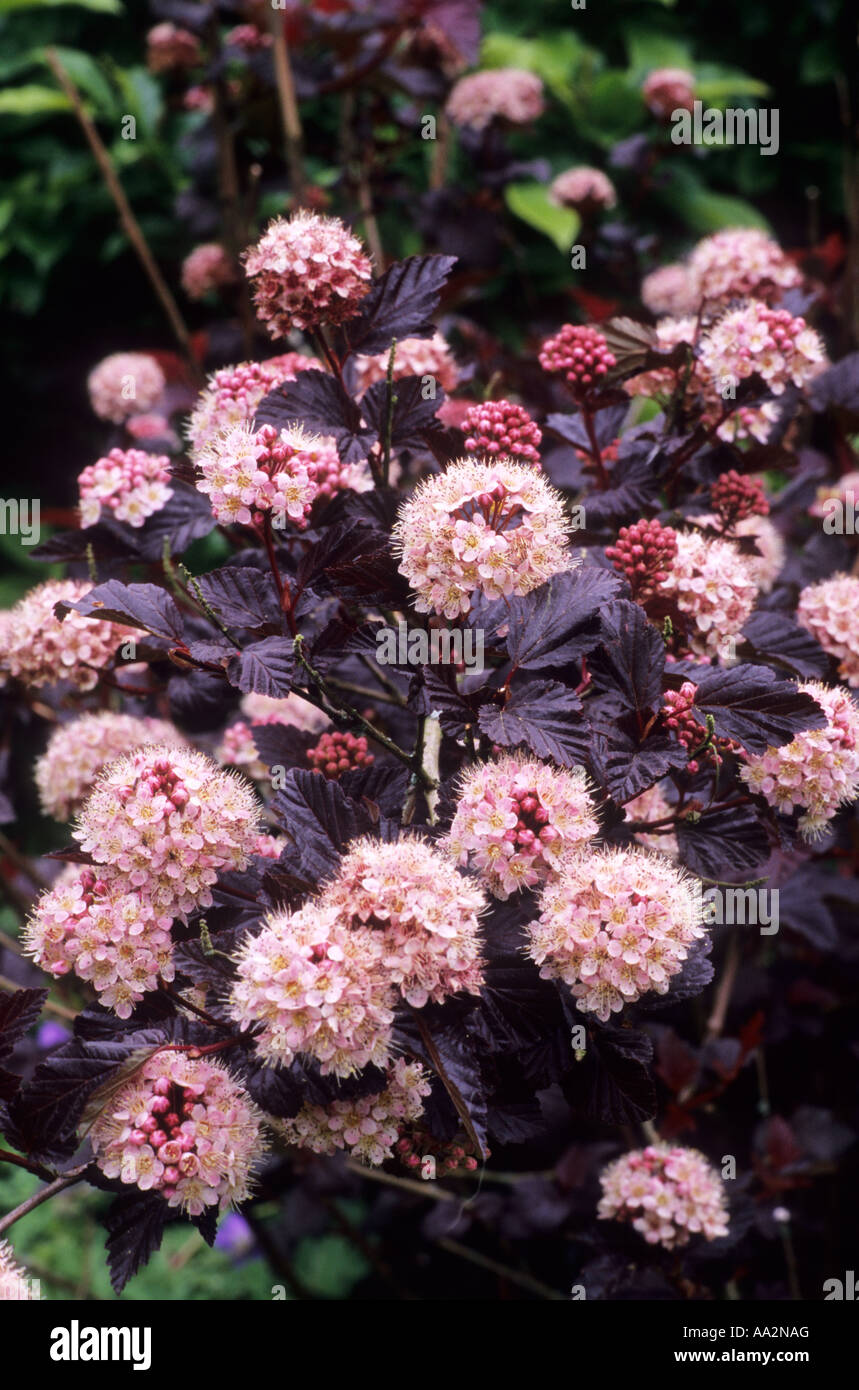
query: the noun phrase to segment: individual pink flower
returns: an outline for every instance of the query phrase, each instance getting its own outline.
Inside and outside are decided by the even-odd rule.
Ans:
[[[337,780],[344,772],[371,766],[375,760],[373,754],[368,751],[368,742],[366,737],[334,730],[322,733],[318,743],[307,751],[306,757],[311,769],[320,772],[329,780]]]
[[[658,268],[644,278],[641,288],[641,297],[645,306],[657,317],[668,316],[674,318],[682,318],[695,312],[697,308],[697,294],[686,265],[678,263]]]
[[[753,609],[758,595],[758,587],[747,557],[728,541],[708,538],[696,532],[676,532],[677,552],[665,577],[659,585],[658,593],[673,600],[686,622],[688,640],[692,650],[700,655],[727,658],[731,653],[731,639],[741,632]]]
[[[267,833],[261,833],[257,837],[254,847],[254,854],[265,859],[274,860],[279,859],[280,855],[289,842],[285,837]]]
[[[163,22],[153,27],[146,35],[147,51],[147,65],[152,73],[158,73],[183,68],[192,68],[203,62],[199,41],[193,33],[170,22]]]
[[[56,727],[52,733],[45,751],[36,761],[35,779],[43,812],[60,821],[68,821],[79,808],[91,790],[101,770],[110,762],[139,745],[152,743],[184,745],[185,738],[169,722],[105,710],[86,714]]]
[[[24,1268],[15,1261],[13,1249],[8,1242],[0,1240],[0,1302],[10,1301],[39,1300],[38,1282],[30,1278]]]
[[[786,310],[771,309],[761,302],[752,300],[738,308],[727,312],[702,336],[699,349],[701,364],[718,386],[736,384],[754,374],[760,375],[774,395],[781,395],[789,384],[803,386],[825,367],[826,359],[825,349],[819,335],[807,326],[803,317],[794,317]]]
[[[460,426],[466,434],[466,447],[471,454],[491,458],[502,456],[540,466],[539,446],[542,439],[542,432],[522,405],[505,400],[487,401],[469,407]]]
[[[495,120],[503,120],[512,125],[524,125],[536,120],[544,110],[543,82],[536,74],[515,68],[500,68],[481,71],[461,78],[453,85],[444,110],[454,125],[481,132]]]
[[[395,994],[390,972],[384,965],[382,936],[369,925],[357,928],[341,919],[335,907],[315,900],[294,912],[282,910],[268,916],[259,935],[248,936],[237,958],[237,978],[229,998],[229,1014],[241,1027],[263,1026],[255,1035],[256,1050],[264,1063],[288,1067],[298,1054],[317,1060],[323,1074],[347,1076],[371,1063],[383,1067],[389,1062]]]
[[[644,101],[651,113],[662,119],[670,117],[675,110],[693,111],[694,101],[695,79],[693,74],[685,69],[675,68],[659,68],[650,72],[643,84],[641,90]]]
[[[89,1132],[97,1165],[105,1176],[162,1196],[170,1206],[197,1217],[214,1205],[222,1213],[245,1200],[250,1193],[253,1169],[265,1152],[261,1114],[244,1089],[218,1061],[167,1047],[150,1056],[119,1091],[113,1093]]]
[[[562,373],[574,396],[579,399],[584,398],[603,385],[603,380],[608,372],[616,365],[616,359],[609,349],[604,335],[591,326],[577,326],[566,324],[553,336],[543,342],[539,355],[540,366],[548,373]]]
[[[202,300],[208,292],[230,285],[237,280],[236,268],[226,250],[218,243],[204,243],[194,248],[184,260],[181,269],[181,281],[183,289],[191,300]]]
[[[424,1108],[423,1102],[431,1090],[428,1074],[420,1064],[399,1057],[388,1069],[385,1088],[381,1091],[349,1100],[335,1100],[326,1106],[306,1102],[295,1117],[277,1123],[276,1129],[288,1143],[318,1154],[332,1154],[344,1149],[351,1158],[377,1167],[394,1156],[394,1148],[402,1126],[420,1119]]]
[[[160,400],[166,384],[164,374],[157,361],[149,354],[128,352],[110,355],[101,361],[88,375],[88,389],[92,408],[99,417],[120,424],[130,416],[147,412]]]
[[[206,388],[199,396],[187,427],[187,435],[195,453],[215,443],[221,435],[242,424],[251,424],[261,400],[281,383],[295,380],[299,371],[322,368],[316,360],[296,352],[289,352],[261,362],[247,362],[219,369],[209,376]]]
[[[123,450],[115,447],[108,455],[85,467],[78,477],[80,501],[81,525],[85,528],[96,524],[104,511],[134,527],[141,527],[145,520],[163,507],[172,495],[169,457],[135,449]]]
[[[702,936],[700,884],[662,856],[639,850],[606,849],[582,853],[566,861],[558,880],[547,884],[540,895],[538,919],[527,926],[530,954],[544,978],[559,978],[569,985],[581,1011],[593,1013],[604,1022],[615,1012],[649,992],[666,994],[672,977],[680,971],[694,941]]]
[[[550,196],[555,203],[573,208],[585,214],[594,212],[600,209],[612,209],[617,203],[616,191],[611,181],[601,170],[587,166],[575,166],[564,171],[555,177],[550,186]]]
[[[813,635],[825,652],[837,659],[839,676],[852,688],[859,687],[859,577],[840,573],[808,586],[800,593],[797,611],[797,622]]]
[[[250,425],[242,424],[230,429],[200,450],[196,457],[199,475],[195,486],[210,498],[213,514],[220,524],[256,524],[265,513],[271,513],[273,525],[283,527],[287,521],[303,526],[319,493],[318,477],[323,474],[327,480],[330,467],[339,465],[335,444],[307,432],[297,423],[279,430],[267,424],[257,429]]]
[[[599,827],[586,775],[581,768],[567,770],[518,754],[506,754],[493,761],[468,769],[459,787],[454,818],[445,845],[458,864],[471,867],[494,896],[504,900],[519,889],[554,879],[566,856],[584,847],[596,834]]]
[[[600,1175],[602,1195],[598,1208],[598,1218],[628,1222],[651,1245],[660,1245],[668,1251],[687,1245],[692,1236],[701,1234],[708,1242],[728,1235],[729,1215],[724,1185],[716,1170],[699,1151],[685,1147],[659,1143],[626,1154],[606,1167]]]
[[[668,799],[660,784],[656,784],[624,804],[625,819],[630,822],[658,822],[673,815],[675,808]],[[675,832],[667,825],[660,828],[663,833],[636,831],[634,837],[636,843],[647,849],[665,854],[675,859],[679,853],[678,841]]]
[[[245,273],[251,281],[257,313],[272,338],[284,337],[293,329],[312,329],[324,324],[339,325],[355,315],[370,286],[372,268],[360,242],[339,219],[325,217],[303,210],[286,220],[279,218],[271,222],[260,240],[244,253]]]
[[[421,612],[433,611],[451,619],[469,611],[473,594],[481,593],[490,598],[528,594],[556,573],[571,569],[574,563],[567,544],[569,524],[561,497],[534,467],[501,458],[491,463],[465,458],[450,464],[443,472],[425,479],[401,508],[393,530],[394,542],[401,558],[400,569],[418,595],[415,608]]]
[[[319,904],[335,912],[339,921],[357,931],[370,929],[381,944],[384,968],[405,999],[416,1008],[429,1001],[440,1002],[457,992],[478,993],[482,982],[481,936],[479,919],[487,904],[482,890],[456,870],[450,857],[418,838],[405,838],[391,844],[369,839],[355,840],[345,855],[337,873],[324,890]]]
[[[701,240],[694,249],[688,263],[688,271],[696,309],[703,305],[725,304],[734,299],[751,296],[759,300],[767,300],[784,290],[800,286],[803,277],[777,243],[763,230],[751,228],[724,229]]]
[[[408,376],[431,377],[446,392],[453,391],[457,387],[460,377],[460,371],[449,345],[441,333],[436,332],[429,338],[406,338],[396,343],[393,378],[397,380]],[[386,379],[390,354],[389,350],[373,356],[356,356],[354,360],[357,374],[357,389],[360,395],[375,383]]]
[[[103,772],[81,812],[74,836],[97,864],[109,865],[122,874],[129,889],[144,889],[159,910],[177,916],[212,904],[211,887],[222,869],[244,869],[254,848],[261,808],[247,780],[222,770],[201,752],[168,745],[149,745],[112,762]]]
[[[851,696],[841,689],[810,681],[799,685],[798,690],[811,696],[822,709],[828,721],[823,729],[801,731],[792,742],[778,747],[770,747],[762,754],[746,753],[740,776],[751,791],[761,795],[783,815],[800,809],[799,828],[804,838],[811,840],[818,838],[841,806],[853,802],[859,794],[859,709]]]
[[[65,681],[82,691],[92,690],[98,683],[100,671],[110,666],[118,645],[135,635],[130,629],[119,624],[83,616],[71,610],[62,621],[53,612],[57,602],[71,604],[85,597],[93,586],[85,580],[48,580],[30,591],[11,609],[0,631],[0,669],[27,687],[35,689]]]

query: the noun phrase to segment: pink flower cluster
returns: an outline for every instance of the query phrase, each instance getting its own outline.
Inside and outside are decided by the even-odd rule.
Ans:
[[[466,449],[479,456],[505,456],[540,467],[539,447],[542,437],[542,432],[522,405],[505,400],[489,401],[469,406],[461,426],[466,435]]]
[[[15,1262],[13,1249],[6,1241],[0,1240],[0,1302],[11,1301],[33,1301],[39,1297],[34,1288],[34,1284],[29,1278],[24,1268]]]
[[[402,1125],[416,1121],[423,1113],[423,1102],[431,1089],[428,1075],[420,1064],[400,1057],[389,1067],[384,1090],[352,1100],[335,1100],[328,1107],[306,1102],[294,1118],[282,1121],[276,1126],[286,1142],[316,1153],[332,1155],[342,1148],[352,1157],[372,1166],[378,1166],[394,1156],[394,1149]]]
[[[245,780],[220,769],[201,752],[167,745],[150,745],[118,759],[107,766],[83,808],[74,834],[82,850],[90,853],[97,864],[109,866],[130,890],[144,890],[157,910],[177,917],[212,903],[211,888],[220,870],[245,868],[258,832],[259,807],[252,789]]]
[[[587,326],[565,324],[557,334],[545,340],[539,354],[540,365],[547,373],[563,373],[574,395],[580,399],[585,397],[600,385],[607,372],[616,365],[616,358],[609,350],[605,337],[597,329]]]
[[[322,369],[316,360],[296,352],[289,352],[261,362],[247,362],[217,370],[209,377],[206,389],[200,395],[187,425],[187,436],[195,452],[212,445],[226,432],[242,424],[251,424],[261,400],[280,383],[295,380],[298,372],[309,369]]]
[[[677,551],[669,571],[659,587],[660,594],[673,600],[686,621],[689,644],[695,653],[727,659],[730,654],[730,639],[742,630],[755,605],[758,589],[749,562],[729,541],[708,538],[696,532],[677,532]]]
[[[262,50],[271,46],[273,42],[272,36],[262,30],[255,24],[246,23],[235,26],[225,36],[224,41],[225,45],[239,48],[247,52],[254,52]]]
[[[245,718],[235,722],[225,730],[215,756],[222,765],[240,768],[247,776],[256,781],[266,781],[269,776],[268,768],[259,758],[253,735],[253,725],[281,724],[308,732],[320,732],[328,723],[326,716],[299,696],[291,694],[285,699],[276,699],[256,694],[249,694],[243,697],[241,708]]]
[[[416,609],[421,612],[433,611],[452,619],[468,611],[475,590],[492,599],[511,594],[524,595],[543,584],[551,575],[572,568],[573,562],[566,542],[569,529],[562,498],[532,466],[503,459],[488,463],[466,458],[450,464],[443,473],[425,479],[400,510],[393,532],[401,557],[400,569],[417,593]]]
[[[693,111],[695,79],[693,74],[685,69],[675,68],[659,68],[649,73],[642,86],[642,96],[651,113],[662,119],[669,117],[677,109]]]
[[[461,1132],[448,1140],[442,1140],[421,1126],[410,1126],[397,1142],[395,1148],[395,1156],[408,1171],[422,1168],[426,1157],[431,1158],[436,1165],[436,1171],[445,1177],[464,1172],[474,1172],[479,1167],[478,1150],[471,1140]],[[487,1161],[492,1153],[484,1143],[482,1158]]]
[[[641,291],[642,303],[656,316],[684,317],[695,312],[697,307],[695,294],[687,267],[679,263],[659,267],[647,275],[642,282]]]
[[[179,68],[191,68],[201,63],[202,57],[199,41],[193,33],[170,22],[163,22],[153,27],[146,35],[147,51],[147,64],[151,72],[158,73]]]
[[[581,1010],[594,1013],[602,1022],[647,992],[666,993],[672,977],[679,972],[694,940],[702,936],[699,884],[664,857],[641,850],[607,849],[582,854],[567,860],[557,881],[545,885],[539,901],[540,917],[528,925],[529,951],[544,978],[559,978],[569,984]]]
[[[439,1003],[457,992],[479,993],[483,977],[479,918],[486,906],[485,895],[472,881],[455,871],[449,857],[422,840],[406,838],[390,844],[364,838],[352,843],[335,877],[326,888],[320,901],[354,930],[371,930],[383,942],[383,965],[389,978],[410,1005],[421,1008],[428,1000]]]
[[[159,400],[165,388],[165,378],[161,368],[155,359],[147,354],[130,352],[113,354],[102,360],[90,373],[88,379],[88,390],[93,411],[101,418],[120,424],[130,416],[150,411]]]
[[[257,312],[272,338],[284,337],[293,329],[313,329],[322,324],[338,325],[356,314],[370,286],[372,268],[360,242],[338,218],[326,218],[302,209],[288,220],[278,218],[271,222],[259,242],[244,253],[245,272],[253,284],[253,294]]]
[[[814,636],[824,651],[838,660],[838,675],[852,688],[859,687],[859,577],[840,573],[804,588],[799,597],[797,612],[797,622]]]
[[[35,764],[35,779],[43,812],[60,821],[67,821],[79,808],[90,792],[100,772],[107,764],[141,744],[183,745],[185,741],[179,731],[166,721],[150,718],[141,718],[108,710],[85,714],[54,729],[45,751]]]
[[[730,539],[735,540],[746,536],[754,539],[758,552],[742,554],[747,568],[760,593],[770,592],[785,563],[786,553],[784,540],[767,515],[751,515],[737,522],[730,530]],[[696,523],[702,527],[720,528],[721,520],[714,514],[702,513],[695,517]]]
[[[98,682],[100,671],[109,666],[119,644],[134,635],[130,629],[119,624],[83,616],[72,610],[62,621],[53,613],[56,603],[74,603],[90,592],[92,585],[85,580],[48,580],[31,590],[5,615],[0,632],[0,670],[31,688],[39,688],[67,680],[80,691],[92,690]]]
[[[550,196],[555,203],[574,208],[584,213],[591,213],[601,208],[610,209],[616,205],[617,199],[615,188],[611,181],[601,170],[587,166],[577,166],[566,170],[555,177],[550,187]]]
[[[456,810],[445,846],[460,865],[470,866],[495,897],[504,900],[519,889],[555,878],[566,856],[582,849],[599,829],[586,775],[579,767],[568,771],[522,755],[504,755],[495,761],[477,766],[466,773],[458,793]]]
[[[739,774],[751,791],[761,795],[782,814],[790,815],[795,808],[803,811],[799,819],[800,832],[808,841],[817,838],[841,806],[854,801],[859,793],[859,708],[845,691],[812,681],[798,685],[799,690],[810,695],[822,709],[828,721],[825,729],[801,731],[793,741],[780,747],[770,747],[762,754],[747,753]]]
[[[225,248],[218,243],[204,243],[194,248],[184,260],[181,269],[181,281],[183,289],[191,300],[201,300],[208,292],[234,283],[237,277],[235,267]]]
[[[695,308],[715,302],[724,304],[733,299],[749,296],[767,300],[774,293],[799,286],[802,282],[802,276],[796,267],[785,255],[778,243],[762,230],[749,228],[723,230],[701,240],[694,249],[688,263],[688,273]]]
[[[652,596],[668,576],[678,549],[677,532],[654,519],[647,521],[643,519],[630,526],[621,527],[615,545],[606,548],[605,554],[615,569],[626,576],[635,599],[640,602]]]
[[[161,509],[172,495],[170,486],[170,461],[167,456],[151,454],[142,450],[114,448],[105,456],[83,469],[78,478],[82,527],[87,528],[97,523],[104,508],[118,519],[134,527],[140,527],[148,517]]]
[[[773,309],[753,299],[737,309],[727,311],[702,337],[699,350],[701,364],[718,385],[734,384],[754,374],[760,375],[774,395],[781,395],[789,384],[802,386],[820,372],[825,364],[825,351],[818,333],[807,327],[804,318],[792,316],[787,310]]]
[[[163,1048],[147,1059],[130,1081],[113,1096],[94,1124],[90,1136],[98,1167],[106,1176],[161,1195],[171,1206],[197,1217],[208,1207],[215,1206],[222,1212],[245,1200],[249,1194],[253,1167],[263,1154],[262,1117],[244,1090],[221,1064],[190,1053]]]
[[[327,483],[333,467],[339,476],[340,464],[334,444],[306,432],[299,423],[280,430],[266,424],[256,431],[246,423],[231,429],[202,448],[197,455],[196,462],[201,475],[196,482],[197,489],[209,496],[214,516],[222,524],[256,524],[264,513],[272,513],[273,524],[281,528],[288,519],[300,525],[304,523],[319,492],[318,478],[323,477]]]
[[[503,120],[514,125],[523,125],[537,119],[544,110],[543,83],[536,74],[515,68],[500,68],[481,71],[461,78],[452,87],[445,110],[453,125],[481,132],[495,120]]]
[[[53,886],[38,901],[24,934],[25,947],[41,968],[58,977],[73,971],[79,978],[92,983],[103,1005],[126,1019],[145,993],[156,989],[160,980],[172,981],[174,974],[171,931],[173,918],[170,912],[156,906],[144,887],[130,891],[120,875],[110,865],[103,870],[68,865]]]
[[[436,332],[429,338],[406,338],[396,343],[393,376],[395,380],[408,376],[431,377],[446,392],[453,391],[458,386],[460,371],[449,345],[440,333]],[[358,356],[354,359],[357,376],[357,391],[362,393],[375,383],[386,379],[390,351],[371,356]]]
[[[660,785],[656,784],[624,804],[625,819],[630,822],[658,822],[672,815],[675,809]],[[665,854],[673,858],[677,857],[679,850],[676,834],[668,826],[664,826],[661,833],[642,831],[635,832],[634,837],[636,842],[645,848]]]
[[[626,1154],[606,1167],[601,1174],[602,1195],[598,1209],[599,1219],[612,1219],[629,1223],[652,1245],[660,1245],[668,1251],[687,1245],[691,1236],[701,1234],[710,1242],[728,1234],[729,1216],[724,1186],[717,1172],[698,1150],[660,1143]]]
[[[323,732],[317,745],[307,750],[306,758],[312,769],[321,773],[329,780],[336,780],[346,771],[371,766],[375,760],[373,754],[368,751],[368,741],[366,737],[336,730]]]

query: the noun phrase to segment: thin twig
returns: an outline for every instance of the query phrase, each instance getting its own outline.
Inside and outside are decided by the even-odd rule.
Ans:
[[[291,190],[296,201],[300,203],[303,199],[306,186],[303,153],[303,132],[288,48],[284,31],[284,20],[282,12],[270,6],[266,7],[269,28],[273,41],[273,51],[276,85],[284,134],[286,158]]]
[[[49,997],[42,1006],[45,1011],[55,1013],[57,1016],[73,1022],[78,1016],[78,1012],[61,1004],[54,1002]],[[15,991],[20,990],[22,986],[0,974],[0,987]]]
[[[88,1166],[86,1164],[56,1178],[26,1200],[0,1220],[0,1236],[20,1219],[43,1203],[63,1190],[77,1183]]]
[[[710,1041],[720,1036],[724,1026],[740,962],[740,946],[738,937],[734,934],[729,941],[722,972],[716,992],[712,1011],[708,1021],[705,1040]]]

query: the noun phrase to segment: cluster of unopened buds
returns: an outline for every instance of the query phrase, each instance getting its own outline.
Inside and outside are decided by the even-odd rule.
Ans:
[[[356,736],[351,733],[334,730],[323,732],[317,745],[307,750],[306,758],[312,769],[323,774],[327,780],[337,780],[344,772],[371,766],[374,761],[374,755],[368,751],[368,739],[364,736]]]
[[[600,461],[603,466],[616,462],[618,457],[620,442],[619,438],[610,442],[599,450]],[[576,457],[589,468],[595,467],[595,461],[591,451],[580,448],[575,448]]]
[[[652,1245],[658,1244],[669,1251],[685,1245],[693,1235],[701,1234],[709,1241],[727,1235],[729,1218],[724,1186],[717,1172],[698,1150],[660,1143],[623,1155],[601,1173],[602,1196],[598,1209],[599,1218],[628,1222]]]
[[[405,1127],[394,1147],[396,1157],[408,1171],[421,1170],[423,1176],[427,1167],[427,1159],[431,1160],[433,1167],[425,1176],[450,1176],[460,1172],[475,1172],[480,1165],[480,1159],[471,1140],[464,1134],[456,1135],[453,1140],[442,1141],[425,1129],[413,1126]],[[484,1148],[484,1161],[491,1156],[490,1149]]]
[[[667,577],[678,549],[676,531],[654,519],[648,521],[643,519],[631,525],[620,528],[617,540],[613,546],[607,547],[605,553],[615,569],[627,576],[635,600],[640,601],[652,596]]]
[[[78,478],[80,501],[81,525],[85,528],[97,523],[104,508],[117,519],[139,528],[148,517],[162,508],[171,496],[169,457],[135,449],[123,450],[115,447],[105,456],[83,469]]]
[[[724,754],[729,753],[741,756],[744,751],[739,743],[733,740],[715,736],[708,728],[701,724],[693,711],[697,688],[692,681],[684,681],[679,691],[667,690],[664,695],[664,704],[661,711],[663,722],[690,754],[695,751],[717,766],[721,765]],[[690,773],[696,773],[700,766],[698,759],[690,757],[686,767]]]
[[[203,57],[199,41],[193,33],[170,22],[163,22],[153,27],[146,35],[147,51],[147,64],[151,72],[158,73],[181,68],[192,68],[201,63]]]
[[[765,497],[762,485],[757,480],[741,475],[735,470],[729,470],[718,477],[711,486],[710,493],[711,505],[721,520],[726,529],[731,529],[736,523],[754,515],[765,516],[769,514],[769,504]]]
[[[577,326],[566,324],[553,336],[544,341],[539,354],[540,365],[548,373],[562,373],[576,399],[585,399],[601,386],[606,375],[616,364],[616,358],[610,350],[603,334],[589,326]]]
[[[506,456],[540,466],[539,447],[543,434],[522,405],[505,400],[475,404],[467,410],[461,426],[466,435],[466,448],[472,453],[482,456]]]

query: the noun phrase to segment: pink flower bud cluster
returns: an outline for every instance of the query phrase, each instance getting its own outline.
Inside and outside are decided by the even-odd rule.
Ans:
[[[598,1218],[627,1222],[642,1235],[647,1243],[672,1250],[685,1246],[693,1235],[702,1234],[709,1242],[728,1234],[729,1216],[724,1186],[717,1172],[698,1150],[660,1143],[626,1154],[606,1167],[601,1174],[602,1195],[598,1209]]]
[[[375,760],[373,754],[368,751],[368,741],[366,737],[336,730],[322,733],[318,744],[307,750],[306,758],[312,769],[321,773],[329,780],[337,780],[344,772],[371,766]]]
[[[213,444],[222,435],[236,426],[252,423],[258,406],[264,397],[282,382],[295,380],[298,372],[309,369],[321,370],[320,364],[314,359],[294,351],[260,362],[247,362],[217,370],[208,379],[207,387],[200,395],[188,423],[187,434],[193,450],[197,452]]]
[[[840,573],[808,586],[800,593],[797,611],[797,622],[814,636],[824,651],[838,660],[838,675],[852,688],[859,687],[859,577]]]
[[[446,104],[446,114],[454,125],[481,132],[494,120],[502,120],[514,125],[523,125],[537,119],[544,110],[543,83],[536,74],[515,68],[497,68],[478,72],[461,78],[454,84]]]
[[[540,917],[528,925],[529,954],[541,968],[541,977],[563,979],[571,988],[580,1010],[594,1013],[602,1021],[648,992],[667,993],[671,978],[681,970],[691,944],[702,935],[699,884],[665,858],[642,850],[606,849],[582,854],[567,860],[557,881],[546,884],[539,899]]]
[[[170,22],[163,22],[153,27],[146,35],[147,51],[147,65],[152,73],[158,73],[181,68],[190,68],[202,63],[202,55],[198,39],[193,33]]]
[[[601,170],[587,166],[577,166],[566,170],[555,177],[550,186],[550,195],[553,201],[561,205],[571,207],[583,213],[592,213],[599,209],[611,209],[617,204],[616,191],[611,181]]]
[[[147,354],[130,352],[113,354],[102,360],[90,373],[88,379],[88,390],[93,411],[101,418],[120,424],[130,416],[146,412],[154,407],[162,395],[166,384],[163,371],[155,359]]]
[[[393,378],[396,380],[408,376],[431,377],[446,393],[455,390],[460,379],[460,371],[449,345],[441,333],[436,332],[429,338],[406,338],[396,343]],[[362,394],[375,383],[386,379],[390,355],[389,351],[370,356],[356,356],[355,361],[358,394]]]
[[[774,293],[799,286],[802,282],[802,275],[774,240],[762,230],[750,228],[722,230],[701,240],[694,249],[688,263],[688,268],[695,310],[702,305],[717,303],[725,304],[734,299],[750,296],[767,301]]]
[[[656,784],[624,804],[625,819],[629,822],[646,822],[655,823],[671,816],[675,809],[660,785]],[[661,833],[643,831],[635,831],[634,836],[636,843],[647,849],[665,854],[675,859],[679,853],[678,841],[675,832],[667,825],[661,828]]]
[[[258,834],[259,807],[251,786],[242,778],[223,771],[201,752],[164,745],[151,745],[113,761],[102,774],[82,810],[74,834],[82,850],[120,875],[128,888],[145,891],[158,911],[180,917],[198,907],[211,906],[211,888],[220,870],[245,868]]]
[[[68,821],[89,794],[99,774],[107,764],[141,744],[183,745],[186,739],[167,721],[107,711],[100,711],[83,715],[54,729],[45,751],[36,762],[35,775],[42,811],[60,821]]]
[[[539,447],[542,437],[542,432],[522,405],[505,400],[486,402],[470,406],[461,425],[466,435],[466,447],[470,453],[480,456],[505,456],[540,467]]]
[[[272,46],[273,41],[272,36],[261,30],[256,24],[247,23],[234,26],[224,37],[225,46],[237,47],[247,52],[256,52]]]
[[[543,584],[551,575],[572,568],[573,563],[567,544],[569,525],[561,497],[532,466],[502,459],[487,464],[466,457],[449,465],[444,472],[424,480],[400,510],[393,532],[401,557],[400,569],[417,593],[416,609],[421,612],[432,611],[451,619],[469,611],[475,590],[492,599],[507,595],[524,595]]]
[[[503,754],[497,760],[474,767],[463,777],[446,846],[459,865],[471,867],[493,895],[503,901],[519,889],[555,878],[565,856],[582,849],[598,832],[598,823],[586,776],[580,767],[568,771],[530,757]]]
[[[727,528],[732,528],[737,522],[756,515],[767,516],[770,509],[760,482],[756,479],[741,475],[733,469],[719,475],[710,487],[710,498],[712,507]]]
[[[395,1156],[407,1170],[421,1169],[425,1158],[430,1158],[435,1162],[437,1175],[450,1176],[463,1172],[475,1172],[480,1165],[475,1146],[463,1133],[450,1140],[441,1140],[422,1127],[409,1126],[395,1145]],[[491,1157],[491,1151],[484,1145],[484,1159]]]
[[[74,603],[90,592],[92,585],[84,580],[48,580],[31,590],[8,612],[0,630],[0,669],[33,690],[67,680],[80,691],[89,691],[97,685],[100,671],[109,666],[119,644],[135,635],[130,629],[119,624],[83,616],[72,610],[62,621],[53,613],[57,602]]]
[[[40,1296],[34,1291],[34,1283],[30,1279],[25,1269],[15,1261],[12,1246],[7,1242],[0,1239],[0,1302],[11,1301],[34,1301]]]
[[[196,301],[203,299],[205,295],[211,291],[233,284],[237,278],[236,268],[226,250],[218,243],[204,243],[194,248],[184,260],[181,269],[181,281],[183,289],[189,298]]]
[[[226,728],[215,755],[219,763],[225,766],[237,767],[254,781],[264,782],[269,779],[269,768],[260,760],[253,736],[253,725],[281,724],[312,733],[322,731],[328,723],[326,716],[299,696],[292,694],[285,699],[278,699],[256,694],[249,694],[243,697],[241,708],[245,716]]]
[[[342,1149],[351,1157],[372,1166],[378,1166],[394,1156],[394,1147],[404,1124],[414,1122],[422,1115],[424,1098],[430,1094],[431,1088],[428,1075],[420,1064],[400,1057],[389,1067],[384,1091],[350,1100],[336,1100],[326,1107],[306,1102],[294,1118],[279,1122],[277,1128],[288,1143],[318,1153],[331,1155]]]
[[[626,576],[635,599],[640,602],[653,595],[668,576],[678,549],[677,532],[654,519],[647,521],[643,519],[630,526],[621,527],[615,545],[606,548],[605,554],[615,569]]]
[[[693,74],[685,69],[675,68],[659,68],[649,73],[642,86],[641,92],[646,105],[651,113],[662,119],[669,117],[676,110],[692,111],[694,102],[695,79]]]
[[[312,329],[324,324],[339,325],[356,314],[370,286],[372,268],[360,242],[339,219],[323,217],[302,209],[287,220],[279,218],[272,221],[259,241],[244,253],[245,273],[253,283],[253,295],[258,315],[272,338],[286,337],[292,329]]]
[[[782,814],[790,815],[795,809],[802,810],[798,828],[805,839],[812,840],[818,837],[841,806],[853,802],[859,794],[859,709],[852,698],[842,689],[811,681],[799,685],[799,690],[810,695],[822,709],[828,720],[825,729],[801,731],[792,742],[778,747],[770,747],[762,754],[747,754],[739,775],[751,791],[761,795]]]
[[[789,384],[803,386],[823,369],[826,359],[824,347],[819,335],[807,326],[803,317],[794,317],[786,310],[773,309],[758,301],[753,300],[724,314],[702,337],[699,350],[700,362],[717,385],[735,384],[755,374],[759,375],[774,395],[781,395]]]
[[[157,989],[160,980],[172,981],[175,972],[172,957],[172,914],[155,905],[145,888],[131,890],[111,865],[102,869],[68,864],[53,887],[40,897],[25,931],[25,948],[41,968],[59,978],[72,971],[81,979],[92,983],[102,1004],[122,1018],[128,1018],[145,993]]]
[[[563,373],[576,399],[585,398],[600,386],[608,371],[616,365],[616,359],[609,349],[605,337],[597,329],[587,326],[565,324],[557,334],[545,340],[539,354],[540,365],[548,373]]]
[[[665,692],[661,714],[665,725],[686,748],[690,752],[700,748],[707,738],[707,728],[696,716],[700,713],[694,705],[697,688],[693,682],[685,681],[678,692],[669,690]],[[713,736],[703,756],[716,767],[722,763],[724,752],[743,754],[744,750],[733,740]],[[690,758],[687,764],[689,772],[696,773],[699,769],[699,760]]]
[[[682,318],[695,312],[697,307],[695,290],[687,267],[679,262],[658,268],[647,275],[642,282],[641,299],[648,310],[657,317],[668,316],[674,318]]]
[[[659,586],[659,593],[673,600],[686,622],[688,640],[692,650],[698,654],[727,659],[731,649],[729,640],[742,630],[755,605],[758,589],[748,560],[728,541],[707,538],[696,532],[677,532],[677,552],[670,570]]]
[[[105,1176],[161,1195],[169,1205],[197,1217],[208,1207],[217,1206],[222,1213],[249,1196],[253,1167],[263,1155],[262,1116],[245,1091],[221,1064],[190,1053],[159,1049],[112,1098],[89,1132],[97,1164]]]
[[[265,513],[272,513],[275,526],[283,526],[287,517],[296,524],[303,525],[319,492],[319,477],[328,481],[332,467],[339,473],[340,465],[334,443],[308,433],[298,423],[279,430],[267,424],[255,431],[251,425],[243,424],[233,428],[201,449],[196,459],[201,476],[197,480],[197,489],[209,496],[214,516],[222,524],[257,524]]]
[[[169,457],[135,449],[123,450],[115,447],[105,456],[83,469],[78,478],[80,501],[81,525],[85,528],[96,524],[105,509],[117,519],[139,528],[148,517],[161,509],[172,495]]]

